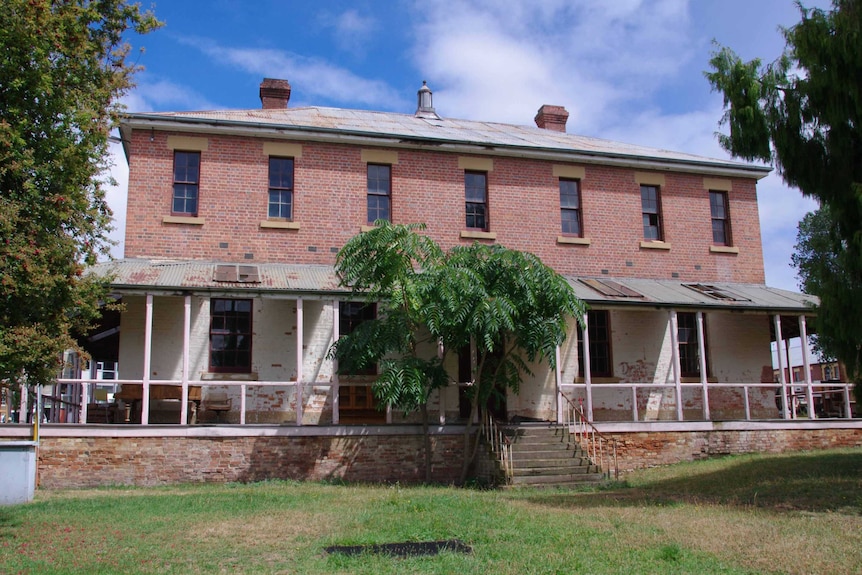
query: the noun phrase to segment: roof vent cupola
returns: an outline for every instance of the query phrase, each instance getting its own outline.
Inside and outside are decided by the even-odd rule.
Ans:
[[[291,87],[288,81],[281,79],[265,78],[260,85],[259,94],[263,109],[282,109],[287,108],[291,91]]]
[[[428,118],[439,119],[439,117],[436,113],[433,106],[433,100],[432,91],[427,87],[427,82],[423,80],[423,85],[418,91],[418,104],[415,116],[423,118]]]
[[[549,105],[545,104],[539,109],[534,119],[536,124],[539,128],[562,132],[566,132],[566,125],[569,114],[565,108],[561,106]]]

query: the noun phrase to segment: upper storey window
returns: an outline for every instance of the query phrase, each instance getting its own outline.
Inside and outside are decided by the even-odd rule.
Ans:
[[[197,216],[198,212],[199,181],[200,163],[200,152],[174,151],[173,187],[172,210],[173,214],[189,216]]]
[[[661,212],[659,187],[654,185],[640,185],[644,235],[644,240],[661,241],[664,239],[661,221]]]
[[[730,222],[727,198],[727,193],[724,191],[714,191],[709,191],[713,242],[714,244],[728,246],[732,245],[730,230]]]
[[[489,227],[487,195],[487,173],[483,172],[465,171],[465,178],[466,222],[466,228],[487,231]]]
[[[371,224],[378,219],[391,221],[391,166],[379,164],[367,164],[367,222]]]
[[[291,220],[293,216],[294,162],[293,158],[269,157],[269,190],[268,217]]]
[[[583,233],[581,214],[579,180],[561,178],[559,181],[560,201],[561,211],[562,233],[568,235],[582,237]]]

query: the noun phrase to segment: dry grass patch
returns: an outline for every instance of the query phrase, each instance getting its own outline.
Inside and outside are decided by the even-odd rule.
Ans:
[[[456,488],[350,485],[290,482],[39,492],[35,503],[0,509],[0,573],[128,574],[327,573],[373,574],[428,573],[468,575],[542,573],[686,573],[736,575],[759,573],[862,573],[862,450],[840,450],[810,454],[729,458],[652,470],[630,476],[627,483],[592,492],[516,490],[512,491],[476,491]],[[445,553],[434,557],[396,559],[382,556],[336,557],[322,553],[327,545],[365,545],[458,539],[473,547],[473,555]]]
[[[189,538],[200,544],[211,545],[225,545],[271,547],[293,547],[292,542],[322,538],[338,528],[339,523],[335,517],[329,514],[290,510],[258,514],[240,518],[225,518],[215,522],[198,522],[189,525]]]

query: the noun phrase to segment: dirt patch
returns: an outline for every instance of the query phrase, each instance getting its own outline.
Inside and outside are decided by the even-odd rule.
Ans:
[[[468,554],[472,554],[472,547],[457,539],[450,540],[421,542],[406,542],[382,544],[347,546],[329,546],[323,550],[328,554],[340,554],[350,556],[360,555],[365,553],[398,557],[424,556],[437,555],[442,552],[447,551]]]

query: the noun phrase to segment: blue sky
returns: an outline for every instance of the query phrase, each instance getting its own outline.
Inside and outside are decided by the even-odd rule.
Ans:
[[[417,90],[425,79],[434,92],[434,105],[440,116],[531,125],[537,109],[544,104],[564,105],[569,112],[568,132],[722,158],[727,157],[714,139],[721,113],[721,100],[703,77],[715,40],[736,50],[744,58],[776,59],[785,44],[777,27],[791,25],[800,19],[793,0],[329,0],[173,1],[155,5],[156,15],[167,24],[161,29],[144,37],[133,36],[131,60],[145,68],[136,76],[138,86],[123,99],[130,112],[259,108],[258,87],[262,77],[287,78],[292,85],[291,106],[315,105],[414,113]],[[790,261],[798,220],[815,205],[772,175],[759,182],[758,191],[767,283],[778,288],[798,289]],[[114,175],[120,184],[108,193],[116,218],[115,239],[122,240],[128,167],[116,146]],[[827,0],[808,0],[805,5],[827,7]],[[122,242],[113,253],[122,256]]]

